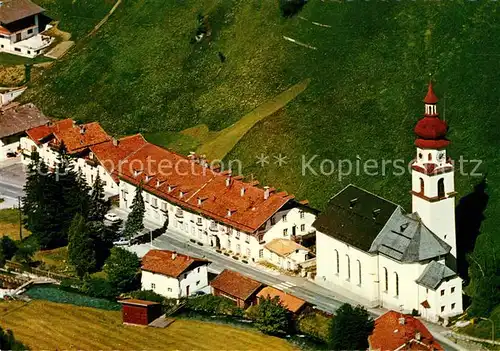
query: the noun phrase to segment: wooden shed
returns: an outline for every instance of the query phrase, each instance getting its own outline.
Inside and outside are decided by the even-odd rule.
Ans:
[[[124,324],[147,325],[162,315],[162,307],[160,303],[142,300],[134,299],[129,299],[125,300],[117,301],[122,304],[122,319]]]

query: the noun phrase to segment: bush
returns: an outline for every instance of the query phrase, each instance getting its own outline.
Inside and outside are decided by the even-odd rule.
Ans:
[[[308,0],[279,0],[280,10],[283,17],[292,17],[299,13],[307,1]]]
[[[259,304],[256,309],[255,316],[256,316],[255,323],[256,327],[262,332],[267,334],[276,335],[284,334],[290,332],[290,325],[291,317],[289,311],[280,303],[279,296],[272,299],[261,299]]]
[[[303,315],[297,322],[297,330],[299,333],[307,335],[313,338],[322,342],[327,343],[329,336],[329,328],[331,317],[327,317],[321,314],[314,312],[307,314]]]
[[[9,237],[4,235],[0,241],[0,251],[3,255],[3,257],[7,260],[11,260],[12,258],[16,253],[18,249],[16,242]]]
[[[235,305],[232,301],[226,298],[218,296],[210,295],[203,295],[198,297],[188,299],[186,302],[185,308],[189,310],[204,314],[217,315],[223,315],[236,316],[240,317],[243,316],[243,310]]]
[[[159,294],[158,294],[151,290],[135,290],[137,291],[133,291],[128,294],[126,294],[132,298],[149,301],[161,303],[163,303],[165,299],[165,297]]]
[[[87,295],[98,298],[104,298],[108,299],[116,297],[117,293],[116,290],[106,279],[97,277],[86,276],[80,289],[81,292]]]

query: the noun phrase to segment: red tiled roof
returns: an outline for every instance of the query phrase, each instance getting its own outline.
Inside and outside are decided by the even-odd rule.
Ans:
[[[217,221],[222,222],[248,233],[255,233],[269,218],[294,197],[285,193],[279,193],[271,192],[268,198],[264,198],[265,190],[252,185],[222,172],[217,172],[183,156],[155,145],[147,143],[123,161],[120,177],[127,182],[137,185],[142,181],[145,190],[175,204],[193,212],[200,213]],[[169,193],[169,185],[173,188]]]
[[[197,265],[208,264],[208,260],[196,258],[189,256],[172,252],[168,250],[150,250],[142,259],[142,265],[141,269],[147,271],[164,275],[176,278],[189,269],[190,267],[195,268]]]
[[[275,288],[267,286],[260,291],[257,295],[257,297],[262,298],[269,298],[274,299],[272,298],[278,297],[282,304],[286,308],[293,313],[298,312],[307,302],[293,295],[284,292]]]
[[[259,282],[241,274],[230,270],[226,269],[218,275],[210,284],[214,288],[219,290],[226,294],[237,298],[245,301],[249,298],[259,289],[264,285]]]
[[[117,182],[120,165],[120,162],[133,152],[139,149],[147,143],[141,134],[135,134],[137,135],[127,136],[119,139],[115,145],[113,141],[109,141],[91,146],[90,149],[102,165]]]
[[[64,143],[69,154],[81,151],[86,148],[98,144],[111,140],[111,138],[102,128],[99,123],[95,122],[80,125],[76,125],[72,119],[66,119],[64,120],[58,121],[47,128],[46,126],[30,129],[27,133],[34,142],[38,144],[40,139],[47,137],[51,134],[56,138],[51,141],[57,144]]]
[[[403,315],[395,311],[389,311],[375,320],[375,327],[369,339],[370,350],[394,350],[398,349],[407,350],[434,350],[438,351],[443,350],[440,344],[436,342],[431,334],[421,321],[410,315]],[[404,318],[404,324],[400,324],[399,318]],[[418,338],[417,333],[420,333],[420,338]]]
[[[37,127],[27,130],[27,135],[38,145],[40,144],[40,140],[47,137],[48,136],[52,133],[51,127],[47,125]]]

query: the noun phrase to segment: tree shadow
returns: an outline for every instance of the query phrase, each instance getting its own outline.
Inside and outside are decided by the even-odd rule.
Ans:
[[[474,250],[476,240],[480,233],[480,228],[482,223],[485,218],[484,213],[490,196],[486,193],[487,183],[485,175],[479,183],[475,185],[472,192],[461,198],[455,210],[456,220],[456,232],[457,254],[457,260],[456,265],[457,273],[467,284],[469,281],[468,271],[469,265],[465,256]]]

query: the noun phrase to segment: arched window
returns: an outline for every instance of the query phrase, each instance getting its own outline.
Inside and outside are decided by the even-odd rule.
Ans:
[[[430,152],[428,155],[428,160],[431,161],[432,161],[432,155]]]
[[[445,178],[442,178],[438,180],[438,185],[437,183],[438,189],[438,197],[443,197],[445,196],[444,179]]]
[[[337,250],[335,248],[334,252],[335,250],[336,264],[336,273],[339,274],[339,254]]]
[[[388,290],[388,272],[387,268],[384,267],[383,269],[384,271],[384,276],[385,290],[383,291],[387,292]]]
[[[395,272],[394,271],[395,283],[395,294],[396,292],[395,296],[399,296],[399,278],[397,273]]]
[[[362,282],[362,277],[361,264],[360,260],[357,260],[358,268],[358,285],[361,286]]]
[[[423,178],[420,178],[420,193],[423,194],[424,194],[424,190],[425,186],[424,187],[424,182]]]
[[[350,259],[348,255],[346,253],[347,265],[347,280],[350,280],[351,276],[350,265]]]

